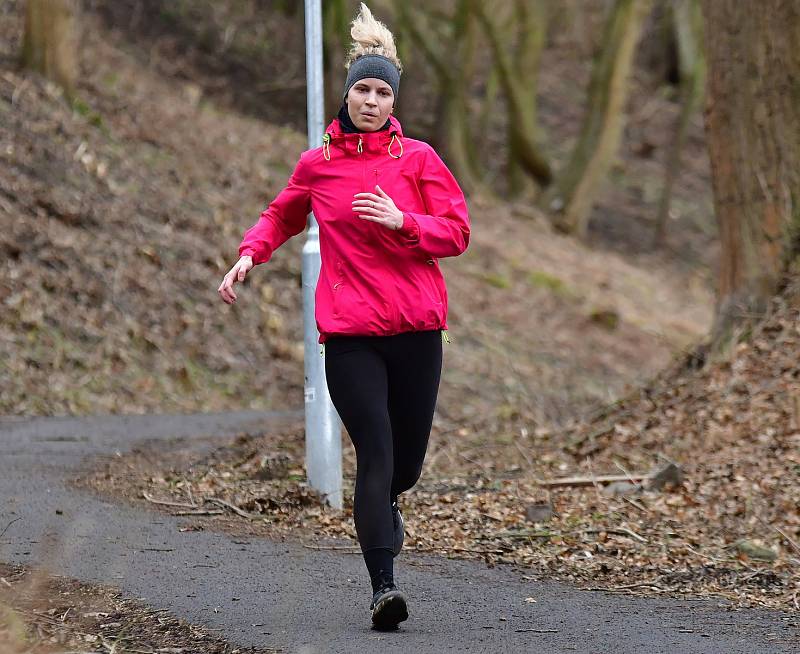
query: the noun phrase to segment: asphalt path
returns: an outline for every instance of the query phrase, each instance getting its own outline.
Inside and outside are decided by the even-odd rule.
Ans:
[[[300,416],[296,413],[246,412],[218,414],[28,418],[0,418],[0,532],[0,561],[43,566],[52,573],[119,588],[124,595],[217,631],[234,645],[270,647],[293,653],[450,652],[502,652],[616,654],[776,654],[800,652],[800,615],[753,609],[734,611],[724,599],[692,600],[635,597],[596,591],[582,591],[560,583],[523,580],[524,570],[403,552],[396,565],[396,579],[409,598],[410,619],[392,633],[372,631],[368,608],[371,593],[362,559],[357,555],[306,549],[300,545],[203,531],[178,531],[183,519],[132,507],[94,493],[69,487],[64,480],[91,466],[93,456],[126,452],[135,446],[157,449],[177,442],[202,454],[241,430],[262,430]]]

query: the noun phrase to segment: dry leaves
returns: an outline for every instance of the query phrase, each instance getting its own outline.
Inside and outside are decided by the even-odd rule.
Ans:
[[[719,595],[739,605],[797,609],[800,590],[800,413],[800,325],[797,306],[777,298],[771,315],[755,329],[752,338],[700,371],[686,370],[677,364],[631,396],[597,412],[597,416],[566,433],[540,431],[503,447],[498,441],[460,458],[454,454],[428,459],[422,482],[400,499],[407,527],[406,548],[523,566],[531,577],[557,578],[591,588],[680,595]],[[350,505],[354,467],[352,448],[345,449],[346,505],[344,512],[321,506],[302,481],[303,432],[256,437],[245,436],[188,469],[154,481],[163,493],[213,494],[263,517],[261,522],[287,538],[297,534],[354,537]],[[537,478],[649,470],[657,458],[679,462],[684,472],[680,485],[616,496],[605,492],[601,485],[543,488]],[[256,482],[263,452],[277,452],[276,442],[289,461],[288,478]],[[533,524],[526,518],[530,505],[552,505],[554,517]]]
[[[524,564],[534,574],[636,592],[719,593],[742,605],[797,606],[800,399],[796,311],[779,312],[726,360],[694,375],[674,368],[597,419],[564,432],[559,426],[583,407],[621,392],[625,384],[665,364],[671,350],[701,334],[709,322],[710,293],[698,275],[677,271],[663,260],[632,261],[582,246],[511,214],[520,209],[475,200],[474,242],[466,255],[446,264],[454,341],[447,351],[441,396],[422,484],[402,499],[408,530],[407,547],[450,555]],[[93,60],[80,89],[84,108],[71,112],[51,86],[6,64],[0,71],[0,218],[0,304],[0,412],[33,414],[205,410],[302,406],[301,317],[298,287],[300,238],[285,245],[248,293],[253,300],[235,311],[223,309],[214,292],[242,233],[282,184],[304,143],[302,137],[185,98],[198,92],[145,70],[87,15],[84,51]],[[253,456],[243,463],[221,457],[205,466],[131,482],[165,498],[214,497],[255,515],[276,534],[315,533],[354,538],[350,514],[323,508],[302,482],[302,435],[298,430],[280,443],[295,464],[282,478],[266,482],[250,478],[259,455],[275,441],[249,438]],[[596,487],[541,490],[534,478],[651,469],[660,455],[679,461],[686,473],[682,486],[656,494],[609,497]],[[21,25],[13,13],[0,17],[1,43],[18,47]],[[541,525],[526,521],[526,506],[549,502],[556,513]],[[600,327],[590,318],[611,308],[621,320],[613,332]],[[774,551],[774,562],[754,561],[742,541]],[[346,449],[347,498],[352,492],[353,456]],[[693,188],[691,201],[709,189]]]
[[[176,654],[269,654],[277,651],[271,648],[253,647],[234,647],[208,629],[175,617],[162,609],[152,609],[139,600],[123,598],[118,590],[105,586],[82,583],[66,577],[51,575],[43,569],[0,563],[0,651],[4,654],[46,654],[72,652],[83,654],[125,652]]]

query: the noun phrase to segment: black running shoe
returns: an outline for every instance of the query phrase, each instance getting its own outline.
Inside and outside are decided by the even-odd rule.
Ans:
[[[392,508],[394,529],[393,552],[395,557],[399,554],[403,546],[404,540],[404,522],[398,507],[397,502],[392,502]]]
[[[408,613],[406,599],[405,595],[393,584],[380,588],[374,595],[370,607],[372,614],[372,621],[377,629],[391,629],[396,628],[398,624],[408,618]]]

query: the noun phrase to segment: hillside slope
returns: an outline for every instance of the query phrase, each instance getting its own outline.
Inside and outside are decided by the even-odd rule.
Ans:
[[[235,258],[239,238],[283,184],[305,143],[304,136],[208,103],[197,85],[160,76],[136,61],[91,13],[83,17],[81,98],[72,111],[54,87],[35,75],[17,69],[13,59],[22,38],[19,10],[0,13],[0,254],[0,414],[67,414],[301,407],[303,395],[300,266],[301,236],[289,241],[266,266],[254,269],[234,308],[220,302],[215,289]],[[563,419],[597,402],[609,400],[666,365],[674,353],[704,333],[710,320],[711,297],[705,271],[659,267],[657,258],[638,257],[636,265],[615,254],[589,248],[550,231],[544,219],[527,207],[470,198],[474,236],[467,254],[443,263],[451,300],[451,344],[445,346],[445,369],[434,437],[458,428],[477,440]]]

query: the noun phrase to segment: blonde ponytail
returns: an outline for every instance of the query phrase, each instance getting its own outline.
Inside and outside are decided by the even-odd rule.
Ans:
[[[345,68],[349,70],[352,63],[362,56],[369,54],[381,55],[389,59],[397,68],[402,73],[402,65],[398,57],[394,37],[389,29],[374,17],[372,13],[365,3],[361,2],[359,13],[352,22],[351,35],[353,42],[346,61]]]

